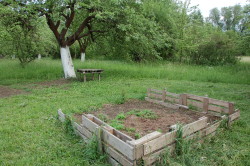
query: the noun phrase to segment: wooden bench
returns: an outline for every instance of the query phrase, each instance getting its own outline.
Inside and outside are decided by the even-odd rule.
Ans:
[[[84,81],[85,83],[86,81],[86,74],[88,73],[92,74],[92,80],[94,80],[94,74],[98,74],[98,80],[100,81],[101,80],[101,76],[99,75],[105,70],[101,69],[77,69],[77,72],[81,73],[82,75],[83,73]]]

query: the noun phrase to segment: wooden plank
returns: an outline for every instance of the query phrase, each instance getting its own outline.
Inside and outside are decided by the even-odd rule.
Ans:
[[[120,130],[113,129],[113,134],[116,136],[120,139],[124,141],[124,142],[129,141],[135,140],[134,139],[127,135],[119,131]]]
[[[194,95],[190,94],[187,94],[187,98],[190,99],[191,99],[203,102],[203,99],[204,97]]]
[[[183,137],[185,137],[191,134],[204,128],[207,127],[207,122],[208,118],[206,117],[203,118],[198,120],[192,123],[188,124],[183,127]]]
[[[117,137],[105,130],[103,130],[103,141],[114,148],[115,149],[119,152],[123,154],[123,155],[128,157],[129,159],[133,160],[135,159],[134,148],[128,144],[121,140]]]
[[[147,97],[145,97],[145,100],[156,104],[159,104],[166,107],[174,109],[179,109],[179,106],[173,104],[167,103],[157,100],[151,99]]]
[[[171,152],[172,154],[175,148],[175,144],[171,144],[173,145],[170,145],[165,148],[158,151],[154,153],[143,157],[144,165],[145,166],[149,166],[153,165],[153,163],[157,161],[162,153],[164,153],[167,149],[171,155]]]
[[[115,160],[111,157],[109,155],[108,160],[108,162],[113,166],[120,166],[120,164]]]
[[[75,133],[81,137],[84,141],[84,142],[88,143],[90,140],[84,135],[77,130],[75,130]]]
[[[229,114],[229,119],[230,121],[234,121],[236,119],[240,117],[240,110],[237,110],[236,112],[230,115]]]
[[[163,91],[162,90],[150,89],[150,92],[154,92],[160,94],[162,94]]]
[[[228,109],[220,107],[213,105],[209,105],[208,107],[208,111],[209,110],[221,113],[228,113]]]
[[[65,114],[63,113],[61,109],[59,109],[58,112],[58,117],[61,122],[64,122],[66,118]]]
[[[88,138],[92,138],[93,134],[94,133],[92,133],[85,128],[85,127],[80,125],[75,122],[74,121],[73,125],[75,128],[77,130],[81,133],[86,137]]]
[[[127,166],[133,166],[133,163],[127,159],[125,158],[127,157],[125,157],[119,153],[114,149],[111,147],[107,145],[104,145],[104,149],[106,153],[116,160],[116,161],[122,165]]]
[[[171,132],[170,132],[163,135],[144,144],[144,155],[146,155],[163,148],[168,145],[173,143],[174,141],[175,143],[176,135],[176,130]]]
[[[187,100],[187,105],[190,105],[203,109],[203,103],[195,101],[189,100]]]
[[[149,92],[148,97],[152,98],[161,99],[162,99],[162,95],[150,93]]]
[[[179,99],[173,98],[169,96],[167,96],[164,98],[168,101],[175,103],[179,103]]]
[[[209,98],[209,104],[219,105],[220,106],[227,107],[228,108],[229,107],[229,103],[225,101],[215,99],[211,98]]]
[[[89,118],[92,118],[93,119],[93,123],[94,122],[100,126],[106,126],[106,129],[111,130],[113,130],[112,133],[119,138],[126,142],[127,140],[132,141],[130,140],[134,140],[134,139],[127,135],[123,133],[118,130],[115,129],[109,125],[98,118],[91,114],[89,114],[85,115]]]
[[[208,135],[216,131],[217,129],[220,125],[222,121],[221,119],[220,121],[213,124],[207,128],[205,130],[206,134],[205,132],[205,135]]]
[[[172,97],[179,98],[180,96],[181,95],[174,93],[172,93],[167,91],[166,94],[167,95],[174,96]]]
[[[98,125],[92,121],[88,118],[83,115],[82,116],[82,123],[83,127],[84,127],[89,130],[89,131],[94,133],[95,132],[97,127],[99,127],[99,125]]]
[[[143,144],[158,137],[162,135],[163,134],[157,131],[150,133],[139,139],[138,140],[128,141],[126,142],[135,148],[135,158],[138,159],[139,159],[144,155],[143,150],[144,152]]]

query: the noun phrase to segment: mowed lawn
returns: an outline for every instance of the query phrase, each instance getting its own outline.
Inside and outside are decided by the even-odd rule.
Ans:
[[[17,61],[0,59],[0,85],[4,85],[13,88],[21,89],[28,93],[0,99],[0,165],[105,165],[109,165],[101,160],[94,160],[88,151],[85,143],[79,138],[66,132],[65,127],[57,120],[57,110],[60,108],[69,115],[79,112],[94,110],[108,103],[119,103],[122,99],[124,93],[126,99],[133,98],[144,99],[147,88],[161,89],[166,88],[171,92],[180,93],[189,93],[199,95],[207,95],[213,98],[235,102],[237,108],[241,109],[241,118],[233,125],[231,129],[220,133],[212,139],[207,141],[192,148],[186,159],[173,161],[182,165],[250,165],[250,67],[250,63],[245,62],[233,66],[205,67],[168,63],[140,64],[133,64],[115,61],[88,61],[82,64],[79,60],[74,61],[75,68],[101,68],[105,70],[100,81],[90,81],[85,83],[73,80],[68,84],[57,86],[35,88],[34,84],[37,82],[60,79],[63,75],[60,61],[47,59],[42,60],[31,63],[25,68],[21,68]]]

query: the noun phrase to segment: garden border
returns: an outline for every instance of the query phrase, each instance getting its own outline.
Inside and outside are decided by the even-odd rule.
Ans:
[[[95,134],[98,140],[99,150],[106,153],[108,157],[108,161],[113,165],[135,166],[138,162],[143,160],[145,166],[152,165],[155,161],[159,159],[159,155],[167,148],[172,152],[175,148],[176,136],[177,130],[175,125],[172,126],[172,131],[165,133],[161,133],[157,131],[148,134],[139,139],[136,140],[114,128],[91,114],[82,114],[82,123],[80,124],[72,121],[72,123],[75,133],[82,137],[85,142],[88,142]],[[190,94],[177,94],[162,90],[148,89],[147,97],[144,99],[150,102],[162,105],[170,108],[181,109],[187,109],[194,107],[199,111],[205,112],[207,114],[211,114],[220,118],[220,120],[212,124],[208,123],[208,117],[203,116],[198,120],[183,126],[182,130],[184,139],[191,140],[202,140],[203,138],[215,135],[217,130],[223,121],[226,121],[229,126],[237,119],[240,117],[240,110],[234,110],[234,103],[224,101]],[[58,112],[59,120],[63,122],[68,118],[59,108]]]

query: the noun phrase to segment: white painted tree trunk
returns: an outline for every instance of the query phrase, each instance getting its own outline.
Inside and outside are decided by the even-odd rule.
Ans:
[[[41,60],[41,54],[38,55],[38,60]]]
[[[72,60],[70,53],[69,47],[67,46],[65,47],[60,47],[61,60],[62,62],[64,72],[65,76],[65,78],[76,78],[76,74],[74,68]]]
[[[85,52],[81,52],[81,61],[84,62],[85,60]]]

